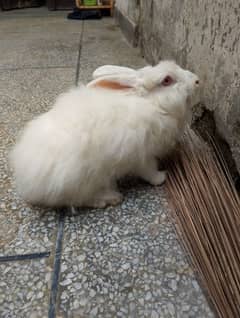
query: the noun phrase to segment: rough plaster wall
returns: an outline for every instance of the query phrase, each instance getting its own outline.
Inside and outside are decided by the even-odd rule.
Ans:
[[[217,126],[219,132],[229,144],[233,155],[237,163],[239,173],[240,171],[240,52],[240,2],[237,0],[184,0],[140,0],[140,45],[147,60],[151,63],[155,63],[161,59],[168,58],[174,58],[182,65],[191,69],[197,73],[202,81],[201,100],[207,108],[214,111],[214,115]]]

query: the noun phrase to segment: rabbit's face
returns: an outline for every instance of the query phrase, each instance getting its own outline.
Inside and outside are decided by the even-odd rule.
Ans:
[[[169,111],[172,107],[176,108],[179,103],[180,106],[190,100],[196,89],[199,85],[199,80],[197,76],[193,73],[187,70],[183,69],[175,63],[171,61],[164,61],[153,67],[149,66],[142,69],[138,70],[139,75],[143,80],[143,85],[145,89],[145,97],[149,97],[153,101],[155,100],[162,105],[165,105],[166,111],[169,107]]]

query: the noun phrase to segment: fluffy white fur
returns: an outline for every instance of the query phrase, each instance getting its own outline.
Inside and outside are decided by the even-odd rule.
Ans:
[[[165,181],[165,172],[157,170],[157,158],[161,157],[174,146],[177,139],[182,133],[186,123],[187,114],[190,107],[187,102],[188,98],[193,94],[198,79],[194,74],[179,67],[174,62],[164,61],[153,67],[148,67],[132,72],[121,72],[117,74],[117,68],[109,73],[100,74],[88,87],[83,86],[73,89],[59,97],[51,110],[41,115],[27,124],[19,140],[10,155],[10,160],[15,176],[17,187],[21,196],[28,202],[50,206],[70,205],[83,206],[103,207],[109,204],[118,204],[123,196],[117,190],[116,181],[125,175],[132,174],[139,176],[154,185],[159,185]],[[97,81],[103,80],[130,86],[128,90],[113,90],[96,87]],[[170,76],[175,81],[169,86],[162,85],[165,76]]]

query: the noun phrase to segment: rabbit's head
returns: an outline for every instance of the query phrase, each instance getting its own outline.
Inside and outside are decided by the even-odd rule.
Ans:
[[[180,111],[190,110],[193,103],[193,98],[195,91],[199,86],[199,78],[193,73],[189,71],[182,68],[173,61],[161,61],[158,65],[151,67],[152,66],[147,66],[137,71],[139,77],[143,79],[144,82],[143,85],[145,89],[145,93],[144,95],[161,106],[161,110],[167,113],[171,113]]]
[[[107,65],[99,68],[93,73],[94,80],[87,85],[90,87],[100,87],[121,90],[126,93],[133,94],[146,98],[148,98],[155,103],[161,105],[161,110],[167,112],[176,112],[178,107],[189,104],[191,107],[191,98],[196,89],[199,85],[199,79],[195,74],[187,70],[185,70],[172,61],[163,61],[155,66],[149,66],[136,70],[124,67]]]

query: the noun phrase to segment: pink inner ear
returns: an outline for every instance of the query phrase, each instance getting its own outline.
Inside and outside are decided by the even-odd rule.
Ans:
[[[133,87],[125,85],[115,82],[113,82],[105,80],[102,80],[97,82],[93,85],[96,87],[100,87],[112,89],[117,90],[129,89]]]

